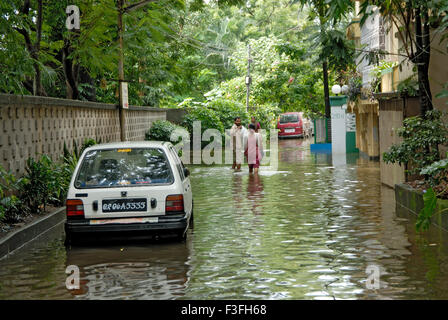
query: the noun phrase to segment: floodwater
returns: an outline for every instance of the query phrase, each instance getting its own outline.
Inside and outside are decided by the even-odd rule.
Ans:
[[[191,166],[195,211],[195,228],[189,234],[186,242],[161,241],[135,244],[129,243],[65,248],[63,244],[64,235],[62,223],[26,246],[0,261],[0,299],[448,299],[448,245],[446,233],[435,227],[425,234],[416,234],[414,228],[415,218],[406,212],[396,212],[393,191],[380,183],[379,163],[351,156],[346,159],[332,159],[330,155],[309,153],[309,141],[299,139],[279,140],[279,167],[277,172],[261,171],[259,176],[250,176],[245,167],[242,173],[235,174],[226,166]],[[80,290],[66,289],[66,268],[71,264],[80,268]]]

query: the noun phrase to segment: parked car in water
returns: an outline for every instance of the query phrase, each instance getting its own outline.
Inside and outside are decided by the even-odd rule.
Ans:
[[[101,144],[87,148],[83,153],[74,171],[69,188],[66,204],[67,219],[65,224],[66,240],[67,244],[88,238],[102,238],[108,235],[115,237],[143,238],[169,234],[174,234],[180,241],[186,238],[188,228],[193,222],[193,207],[192,190],[189,177],[189,171],[183,164],[172,144],[168,142],[144,141],[146,142],[128,142]]]
[[[277,125],[278,133],[279,137],[299,137],[308,138],[313,135],[313,126],[311,121],[303,116],[303,112],[287,112],[289,113],[284,113],[280,115]]]
[[[279,137],[303,137],[304,133],[303,128],[303,123],[302,118],[299,112],[290,112],[286,113],[280,114],[279,119],[277,125],[278,133]]]

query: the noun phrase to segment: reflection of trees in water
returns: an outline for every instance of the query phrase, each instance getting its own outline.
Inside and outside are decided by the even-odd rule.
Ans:
[[[279,154],[279,161],[289,163],[296,163],[305,159],[305,154],[309,151],[304,149],[307,144],[303,139],[299,138],[286,138],[279,140],[278,144]]]

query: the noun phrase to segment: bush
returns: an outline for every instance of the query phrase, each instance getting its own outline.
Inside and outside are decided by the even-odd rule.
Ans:
[[[448,140],[448,129],[446,125],[441,119],[442,113],[437,110],[427,111],[425,119],[420,116],[408,118],[403,121],[404,126],[397,130],[399,136],[403,138],[403,142],[397,145],[393,145],[389,150],[383,154],[384,162],[389,163],[410,164],[412,169],[407,171],[411,174],[419,173],[423,168],[439,160],[439,154],[438,145],[445,144]]]
[[[166,120],[158,120],[154,122],[149,130],[145,135],[145,140],[164,141],[172,142],[176,143],[179,141],[171,141],[170,139],[172,132],[178,128],[182,128],[181,127]]]
[[[47,204],[52,204],[56,206],[62,206],[65,200],[72,175],[80,156],[85,149],[97,143],[94,139],[86,139],[79,151],[75,142],[73,152],[69,152],[64,143],[64,154],[62,163],[53,162],[47,155],[44,155],[37,161],[32,158],[27,159],[26,173],[22,178],[18,179],[10,172],[6,172],[2,166],[0,166],[0,221],[8,223],[14,223],[20,221],[24,214],[33,213],[40,213],[45,211]]]
[[[250,120],[249,114],[246,111],[246,107],[240,103],[235,101],[223,99],[224,98],[217,98],[219,99],[212,100],[206,103],[206,107],[207,107],[215,111],[219,119],[222,124],[224,129],[230,129],[234,123],[235,117],[241,117],[241,123],[246,127]]]
[[[425,175],[425,179],[428,181],[431,186],[435,188],[443,184],[446,186],[448,185],[448,158],[435,162],[428,166],[424,168],[420,171],[420,174]],[[448,190],[444,190],[447,194]],[[447,155],[448,157],[448,152]]]
[[[21,200],[16,195],[21,188],[22,183],[22,179],[17,179],[11,172],[7,172],[0,164],[0,221],[8,223],[14,223],[18,222],[22,219],[22,215],[26,214],[26,208]]]
[[[192,136],[193,130],[193,121],[201,121],[201,134],[206,130],[210,128],[216,129],[222,133],[224,133],[224,127],[216,111],[208,107],[204,104],[199,106],[189,107],[187,113],[183,118],[182,124],[188,131]]]
[[[67,187],[65,184],[61,184],[61,165],[54,164],[52,160],[47,155],[43,155],[37,162],[32,158],[28,158],[27,163],[25,176],[23,178],[24,182],[21,187],[20,194],[23,201],[33,213],[40,213],[45,211],[47,204],[52,204],[59,205],[62,199]]]

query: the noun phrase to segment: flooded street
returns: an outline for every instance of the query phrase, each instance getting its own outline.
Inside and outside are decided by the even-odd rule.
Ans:
[[[259,176],[249,176],[245,165],[242,172],[233,174],[229,166],[190,166],[194,198],[195,228],[189,234],[186,243],[167,241],[107,246],[64,248],[64,233],[62,224],[0,262],[0,299],[448,299],[448,243],[446,235],[434,227],[424,235],[415,234],[413,217],[404,212],[396,212],[393,190],[381,185],[379,163],[359,158],[347,158],[347,165],[333,165],[331,155],[309,153],[309,141],[299,139],[279,140],[279,167],[277,172],[260,172]],[[65,286],[67,265],[78,265],[81,273],[81,289],[68,291]],[[367,267],[380,269],[380,289],[366,289]]]

